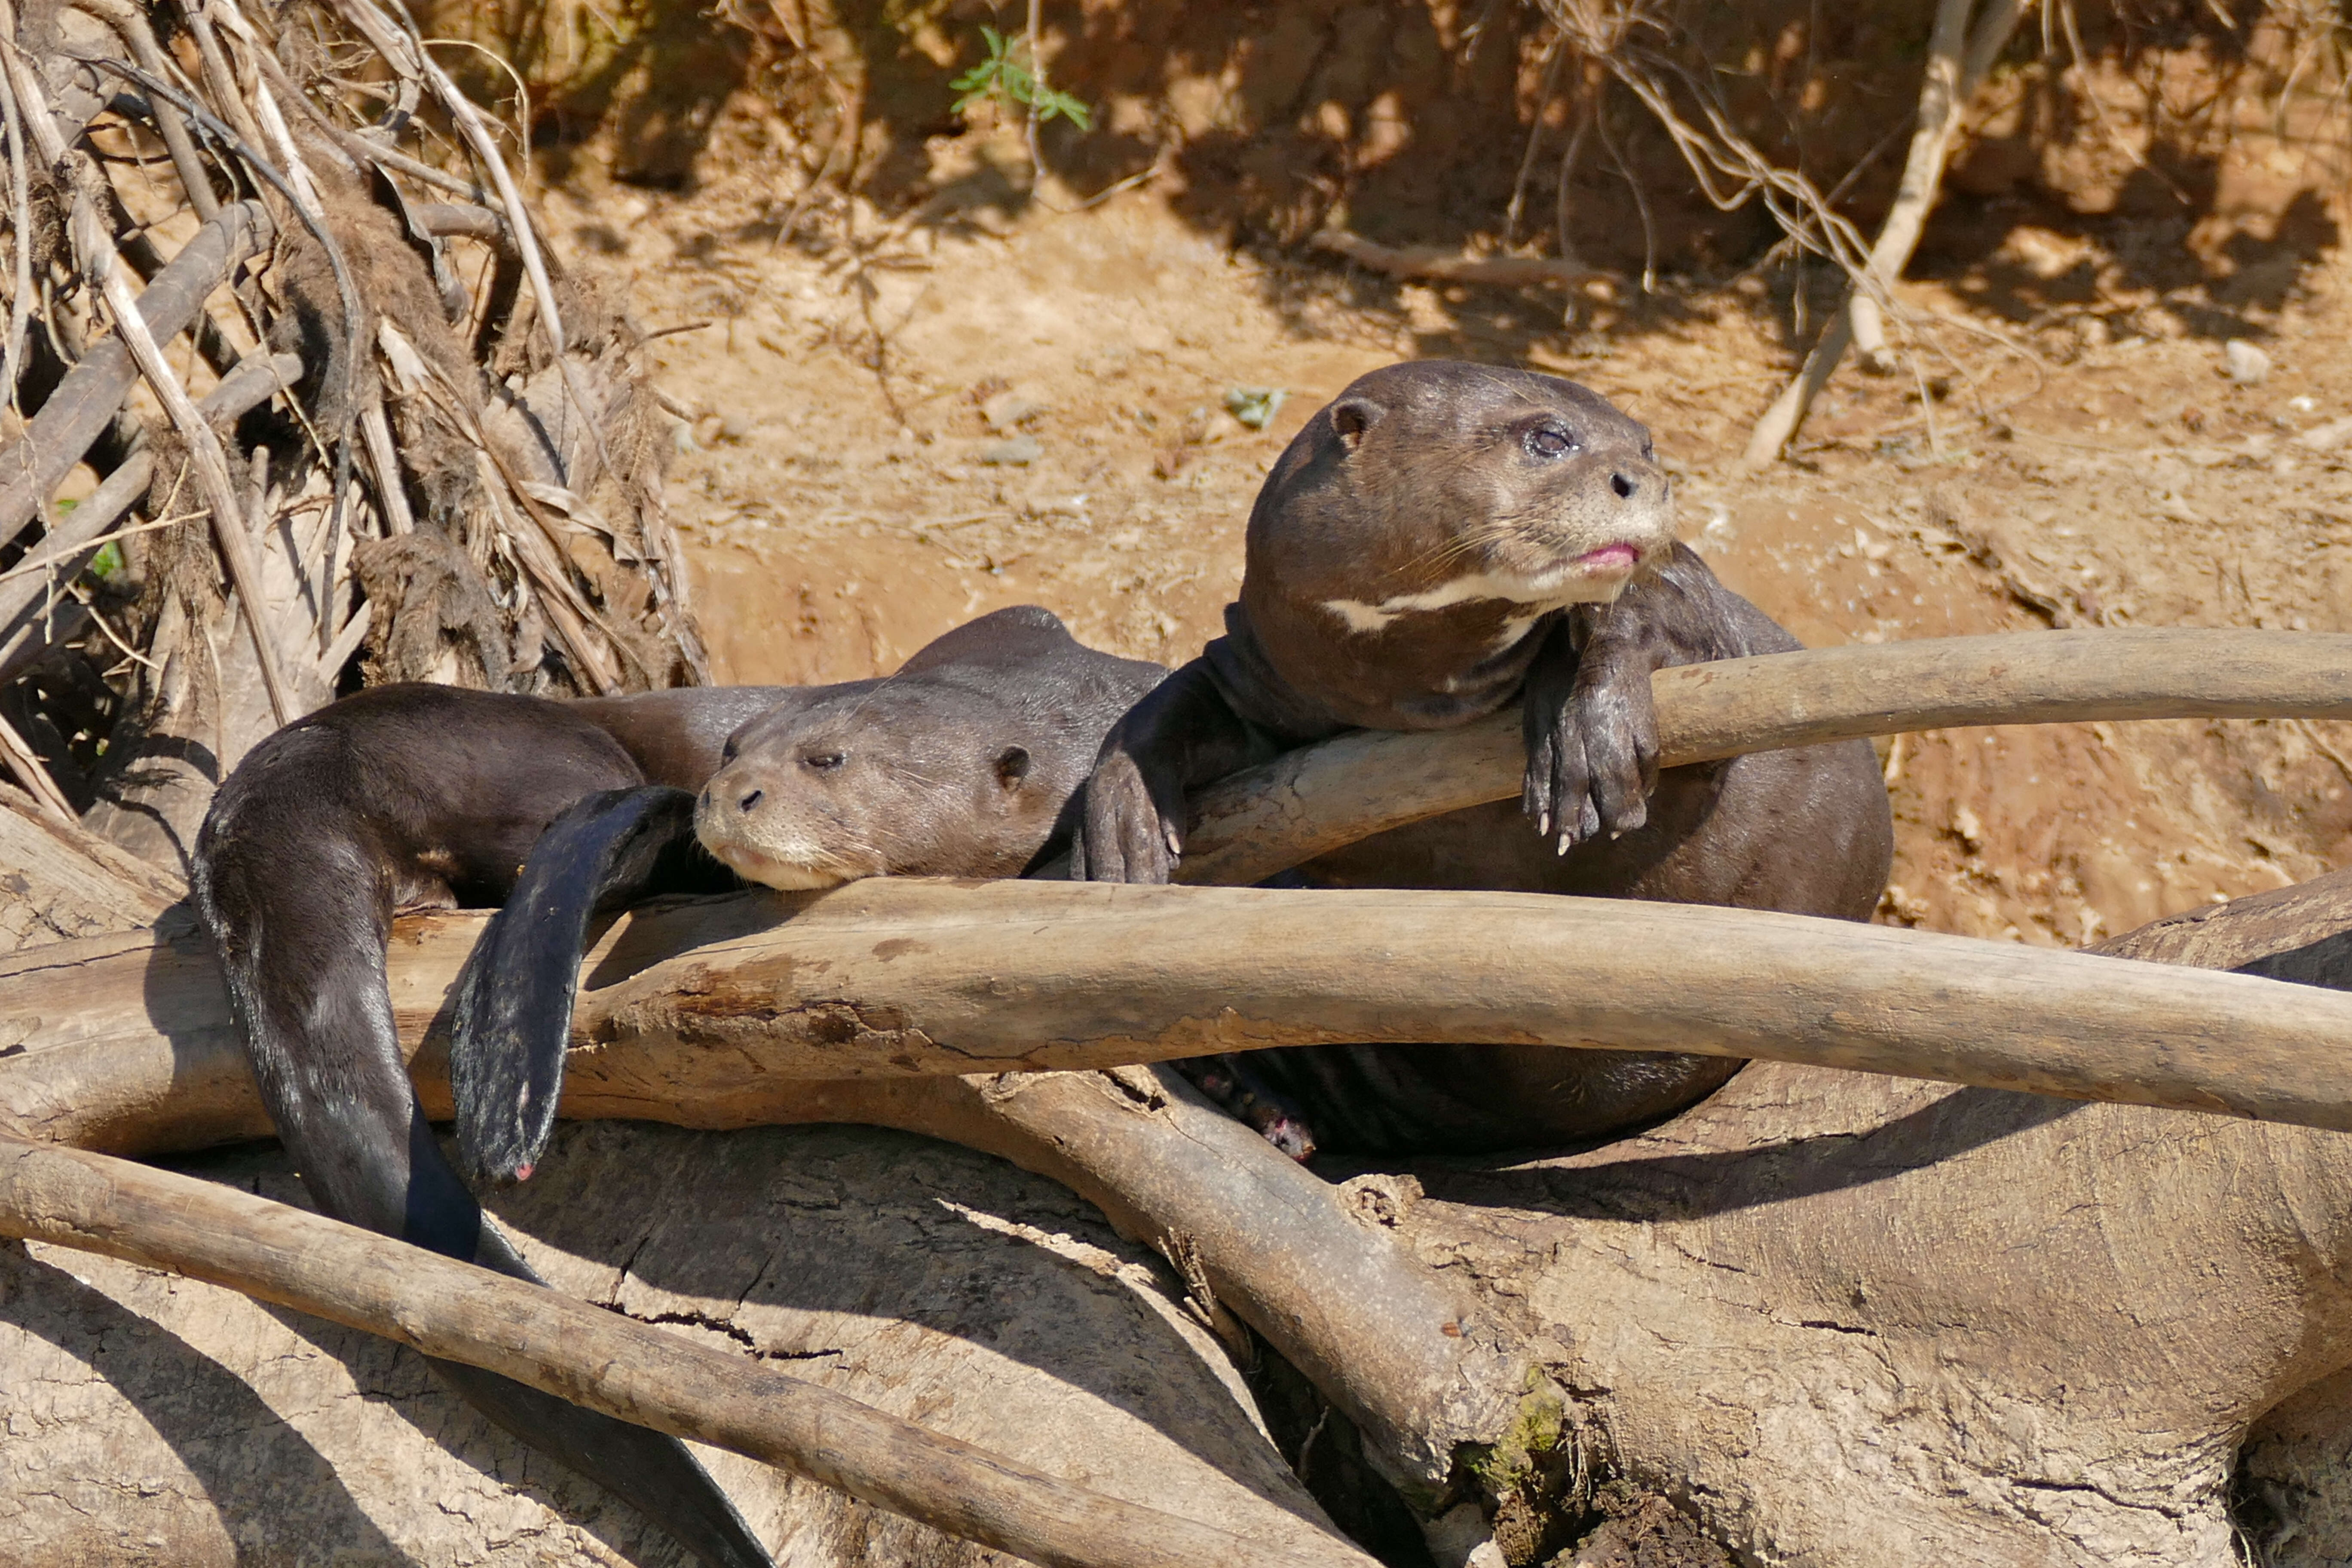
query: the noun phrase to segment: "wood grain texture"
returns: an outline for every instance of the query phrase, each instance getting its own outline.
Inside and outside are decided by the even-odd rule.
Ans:
[[[1367,1568],[1371,1560],[1336,1538],[1322,1551],[1281,1549],[1082,1489],[779,1372],[557,1293],[236,1190],[97,1154],[0,1140],[0,1234],[42,1240],[175,1271],[407,1344],[429,1354],[490,1369],[594,1410],[764,1460],[959,1536],[1058,1568],[1183,1568],[1210,1562],[1246,1568]]]
[[[626,917],[589,955],[567,1073],[563,1114],[733,1128],[780,1120],[808,1080],[1099,1068],[1281,1045],[1432,1040],[1696,1051],[2352,1130],[2352,1070],[2339,1047],[2352,1029],[2352,996],[2255,978],[1758,911],[1517,894],[1274,890],[877,879],[816,894],[751,893],[647,908]],[[49,945],[0,960],[0,1026],[22,1043],[0,1067],[0,1124],[30,1137],[132,1153],[187,1146],[263,1129],[209,956],[201,943],[121,937]],[[393,1002],[408,1049],[426,1043],[481,919],[471,913],[404,918],[392,942]],[[430,1114],[448,1105],[437,1051],[416,1063]]]

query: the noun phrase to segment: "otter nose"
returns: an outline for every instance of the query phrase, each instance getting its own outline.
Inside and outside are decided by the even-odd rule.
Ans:
[[[740,811],[747,814],[754,810],[760,805],[765,793],[761,790],[755,789],[742,795],[738,803]]]
[[[1621,499],[1631,500],[1639,490],[1639,481],[1625,473],[1620,471],[1612,473],[1611,482],[1613,490]]]

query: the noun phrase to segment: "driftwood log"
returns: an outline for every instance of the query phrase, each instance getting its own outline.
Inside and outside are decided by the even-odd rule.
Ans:
[[[589,955],[565,1088],[565,1112],[736,1128],[777,1120],[811,1080],[1108,1068],[1281,1045],[1430,1040],[1685,1050],[2210,1111],[2352,1131],[2352,1072],[2339,1044],[2352,1030],[2352,996],[2250,976],[2185,973],[2063,952],[1747,910],[1515,894],[1298,891],[877,879],[813,895],[751,892],[656,907],[626,916]],[[26,1071],[0,1074],[0,1116],[21,1135],[133,1154],[267,1134],[206,944],[133,933],[33,948],[0,961],[0,1017]],[[392,940],[394,1010],[412,1056],[444,1021],[447,990],[487,915],[436,912],[403,918]],[[431,1111],[449,1104],[438,1053],[418,1066]]]
[[[760,1458],[951,1533],[1057,1568],[1181,1568],[1209,1562],[1255,1568],[1370,1563],[1334,1538],[1250,1539],[1088,1490],[894,1417],[808,1383],[520,1281],[394,1243],[321,1216],[210,1184],[99,1155],[9,1139],[0,1142],[0,1232],[172,1269],[406,1343],[428,1354],[483,1367],[614,1415]]]
[[[2352,1305],[2336,1286],[2352,1228],[2352,1168],[2339,1133],[1759,1063],[1709,1103],[1652,1133],[1581,1156],[1495,1171],[1441,1166],[1328,1185],[1160,1076],[1135,1071],[811,1084],[792,1109],[809,1120],[895,1123],[992,1149],[1096,1194],[1120,1226],[1198,1262],[1207,1286],[1356,1410],[1366,1440],[1425,1509],[1444,1501],[1433,1475],[1510,1505],[1595,1462],[1679,1499],[1720,1538],[1759,1555],[1829,1563],[2214,1563],[2235,1560],[2228,1488],[2249,1426],[2283,1511],[2324,1496],[2325,1456],[2344,1445],[2327,1378],[2352,1361]],[[2115,953],[2219,963],[2339,984],[2351,974],[2352,878],[2333,879],[2165,922],[2109,945]],[[2330,1561],[2287,1549],[2273,1563]]]
[[[871,884],[811,899],[753,897],[634,915],[591,958],[570,1110],[740,1125],[752,1121],[859,1121],[929,1132],[1003,1153],[1092,1196],[1128,1233],[1154,1238],[1317,1382],[1361,1433],[1370,1457],[1428,1513],[1469,1484],[1493,1499],[1527,1493],[1562,1438],[1559,1349],[1508,1304],[1427,1270],[1395,1235],[1413,1194],[1378,1177],[1335,1191],[1280,1159],[1161,1073],[831,1079],[842,1073],[941,1074],[1141,1060],[1205,1049],[1348,1037],[1552,1038],[1563,1043],[1667,1044],[2039,1086],[2336,1121],[2345,1097],[2294,1054],[2340,1031],[2339,997],[2245,979],[2172,976],[2084,958],[1751,915],[1479,895],[1315,895],[1320,952],[1304,952],[1279,892]],[[0,1076],[20,1129],[147,1151],[256,1130],[207,963],[198,950],[131,937],[18,956],[5,982],[24,1047]],[[2341,638],[2190,634],[2139,651],[2170,657],[2165,668],[2044,679],[2026,711],[2048,717],[2342,710],[2329,667]],[[1676,671],[1660,679],[1661,717],[1675,746],[1738,748],[1916,722],[2017,716],[1981,695],[2042,637],[1985,643],[1926,667],[1975,671],[1903,711],[1886,707],[1867,662],[1915,651],[1863,649],[1832,664],[1845,708],[1775,692],[1806,732],[1718,719],[1713,738],[1677,711]],[[404,921],[395,945],[395,988],[412,1041],[425,1034],[470,936],[464,915]],[[1757,1069],[1676,1128],[1703,1128],[1795,1069]],[[1762,1505],[1734,1534],[1769,1543],[1821,1528]],[[1840,1100],[1936,1096],[1831,1075]],[[1740,1496],[1784,1487],[1769,1453],[1741,1471]],[[1994,1543],[2002,1532],[1970,1512],[1935,1539]],[[1253,952],[1261,972],[1235,984],[1230,953]],[[1672,1038],[1654,1015],[1662,993],[1677,997]],[[1814,656],[1751,661],[1769,677]],[[1666,1483],[1662,1459],[1627,1467]]]
[[[1786,746],[1956,726],[2171,718],[2352,717],[2352,635],[2205,629],[2129,629],[1993,635],[1819,649],[1670,668],[1653,677],[1662,765],[1677,765]],[[1503,714],[1458,730],[1417,733],[1353,732],[1234,775],[1196,795],[1180,880],[1249,885],[1338,847],[1430,816],[1518,796],[1525,755],[1517,714]]]

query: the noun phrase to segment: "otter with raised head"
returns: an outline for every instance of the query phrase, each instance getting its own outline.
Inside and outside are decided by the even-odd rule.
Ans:
[[[1644,428],[1588,389],[1550,375],[1455,362],[1413,362],[1370,372],[1309,420],[1270,471],[1249,520],[1244,582],[1220,637],[1115,726],[1083,791],[1071,875],[1111,881],[1166,881],[1182,848],[1186,791],[1348,728],[1442,730],[1518,703],[1528,751],[1521,801],[1452,814],[1352,845],[1298,868],[1307,886],[1488,889],[1710,903],[1865,920],[1892,865],[1892,817],[1874,752],[1863,741],[1767,753],[1659,773],[1649,677],[1663,667],[1794,649],[1800,645],[1675,541],[1669,486]],[[1293,1047],[1221,1058],[1192,1068],[1210,1091],[1288,1130],[1284,1146],[1385,1152],[1480,1152],[1571,1142],[1624,1131],[1696,1101],[1738,1065],[1683,1055],[1432,1045]]]
[[[1084,649],[1048,612],[1025,606],[982,618],[922,649],[898,677],[820,688],[689,689],[571,703],[416,684],[373,689],[291,724],[258,744],[218,792],[195,846],[194,897],[220,955],[236,1018],[265,1101],[314,1202],[332,1216],[524,1279],[535,1277],[479,1208],[432,1136],[399,1054],[384,971],[390,920],[398,907],[512,904],[530,918],[495,922],[462,979],[455,1053],[461,1130],[551,1116],[580,947],[593,911],[643,892],[735,885],[691,843],[695,795],[732,760],[737,780],[762,755],[762,716],[804,714],[830,738],[825,756],[779,751],[773,764],[854,780],[856,795],[824,830],[859,873],[1018,869],[1049,840],[1105,727],[1165,671]],[[434,1363],[461,1394],[518,1436],[607,1487],[715,1568],[753,1568],[770,1560],[735,1510],[681,1443],[467,1366]],[[745,792],[723,797],[747,847],[780,865],[793,853],[782,815]],[[509,1069],[519,1042],[498,1029],[551,1019],[520,1047],[555,1057],[541,1079]],[[1090,715],[1067,733],[1054,706],[1063,697]]]

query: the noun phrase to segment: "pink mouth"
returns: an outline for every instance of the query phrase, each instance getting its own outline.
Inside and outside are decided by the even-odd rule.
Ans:
[[[1573,564],[1581,572],[1591,574],[1631,571],[1640,559],[1640,551],[1631,543],[1615,543],[1598,548],[1577,558]]]

